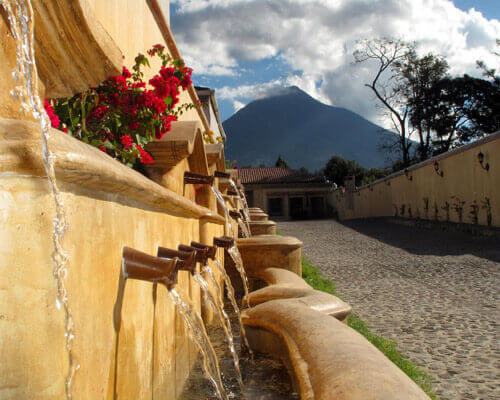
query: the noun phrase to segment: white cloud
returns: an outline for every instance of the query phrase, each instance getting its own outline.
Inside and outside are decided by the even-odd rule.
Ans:
[[[495,39],[500,37],[500,21],[487,19],[480,13],[472,9],[467,12],[457,9],[450,0],[172,0],[179,10],[174,19],[174,34],[185,58],[199,73],[210,75],[243,75],[246,62],[279,57],[290,69],[289,75],[265,84],[221,88],[217,95],[241,101],[257,98],[275,86],[295,84],[319,100],[351,109],[376,122],[380,122],[377,109],[368,89],[364,87],[372,73],[368,67],[352,65],[352,52],[357,40],[384,36],[401,37],[407,40],[418,40],[421,52],[436,52],[445,56],[451,67],[451,72],[457,74],[467,73],[479,75],[474,62],[479,58],[489,63],[498,62],[491,53],[495,46]]]

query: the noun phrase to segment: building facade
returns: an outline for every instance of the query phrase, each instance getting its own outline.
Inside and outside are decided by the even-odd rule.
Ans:
[[[266,168],[243,168],[238,170],[239,177],[244,187],[249,207],[259,207],[274,219],[292,219],[323,218],[329,215],[329,208],[327,204],[327,198],[332,189],[332,185],[323,176],[310,174],[282,167],[270,167]]]

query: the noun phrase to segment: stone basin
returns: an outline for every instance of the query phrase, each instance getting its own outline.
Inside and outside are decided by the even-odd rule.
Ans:
[[[268,221],[249,221],[250,231],[252,236],[267,234],[268,235],[276,235],[276,223],[273,221],[266,220]]]
[[[236,243],[241,255],[244,267],[251,275],[253,270],[270,267],[286,269],[293,272],[299,276],[302,276],[302,242],[296,238],[283,236],[269,235],[259,235],[254,237],[238,239]]]
[[[301,304],[297,299],[269,301],[244,311],[242,316],[250,346],[256,351],[266,353],[282,360],[289,370],[295,389],[303,400],[429,400],[428,396],[402,371],[361,335],[338,320]]]
[[[269,218],[268,214],[267,214],[263,212],[250,212],[249,216],[251,221],[267,221]]]

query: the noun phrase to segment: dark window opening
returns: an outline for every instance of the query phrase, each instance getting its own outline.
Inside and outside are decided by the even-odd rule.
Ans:
[[[282,216],[283,214],[283,199],[281,198],[272,198],[268,199],[268,215],[271,216]]]

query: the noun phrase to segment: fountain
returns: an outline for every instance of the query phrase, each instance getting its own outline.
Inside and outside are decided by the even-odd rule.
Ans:
[[[200,263],[202,267],[202,272],[207,272],[215,289],[216,295],[213,296],[206,281],[199,272],[195,271],[193,275],[202,290],[214,312],[218,315],[220,324],[224,331],[229,349],[233,358],[237,379],[241,389],[243,386],[243,382],[240,370],[239,360],[234,343],[234,336],[232,330],[230,319],[224,309],[220,286],[211,268],[208,264],[208,248],[201,249],[185,245],[179,245],[178,247],[180,251],[190,252],[196,255],[195,257],[196,261]]]
[[[235,292],[230,278],[226,271],[222,266],[215,256],[217,248],[216,246],[203,245],[203,244],[195,242],[191,242],[191,246],[202,249],[204,248],[208,249],[208,256],[214,263],[218,271],[221,275],[226,286],[227,294],[229,300],[237,317],[243,342],[246,348],[250,353],[251,351],[248,345],[245,334],[245,329],[242,323],[240,307],[238,306],[237,301],[235,296]]]
[[[168,290],[169,296],[176,306],[188,329],[189,334],[203,356],[203,366],[207,376],[214,386],[219,399],[228,400],[221,378],[217,357],[206,332],[202,319],[181,291],[176,290],[177,274],[178,270],[186,270],[192,272],[196,267],[195,252],[181,252],[159,247],[158,252],[159,257],[155,257],[133,249],[126,247],[123,250],[122,272],[125,279],[134,279],[163,284]],[[168,258],[172,255],[176,255],[172,258]]]

